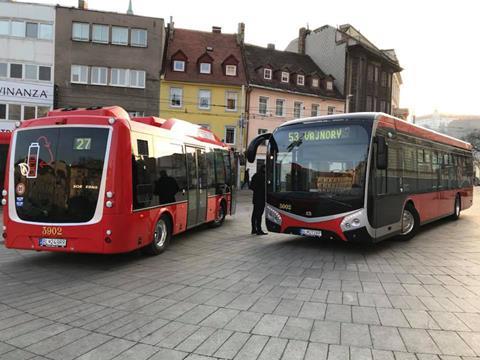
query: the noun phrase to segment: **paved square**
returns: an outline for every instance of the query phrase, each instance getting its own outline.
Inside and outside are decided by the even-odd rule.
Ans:
[[[146,257],[138,253],[111,256],[46,253],[8,250],[0,245],[0,359],[114,359],[118,360],[233,359],[282,359],[463,360],[480,358],[480,205],[464,212],[458,222],[446,220],[427,226],[410,242],[387,241],[373,246],[364,246],[275,234],[261,237],[250,235],[250,210],[249,191],[240,194],[237,214],[218,229],[199,228],[176,237],[168,250],[158,257]]]

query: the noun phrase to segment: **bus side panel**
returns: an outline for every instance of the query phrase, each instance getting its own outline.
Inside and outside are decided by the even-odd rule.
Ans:
[[[466,188],[459,190],[456,191],[459,192],[461,199],[461,209],[464,210],[470,208],[473,204],[473,191],[474,193],[473,187],[468,187],[470,188]]]
[[[207,207],[207,211],[206,222],[210,222],[215,220],[215,215],[217,212],[217,210],[221,196],[210,196],[209,198],[208,196]]]
[[[172,206],[174,221],[174,225],[173,234],[177,234],[186,230],[187,224],[187,219],[188,203],[186,202],[184,203],[177,204],[173,206]]]

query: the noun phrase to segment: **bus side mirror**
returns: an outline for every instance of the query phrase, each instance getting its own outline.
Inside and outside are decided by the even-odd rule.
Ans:
[[[247,160],[252,164],[255,160],[256,154],[257,152],[258,146],[262,145],[265,141],[270,139],[272,135],[271,133],[263,133],[265,134],[261,134],[254,138],[248,146],[247,151]]]
[[[377,136],[377,154],[376,165],[377,169],[382,170],[383,170],[387,169],[388,163],[388,146],[386,143],[385,137],[381,136]]]

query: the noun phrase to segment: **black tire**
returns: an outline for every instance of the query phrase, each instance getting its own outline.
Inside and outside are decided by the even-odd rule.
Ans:
[[[454,211],[450,218],[453,220],[458,220],[460,216],[461,210],[461,199],[459,195],[460,194],[457,194],[455,200],[454,207]]]
[[[165,251],[165,249],[169,246],[172,234],[172,228],[170,218],[166,215],[162,215],[157,222],[154,229],[153,237],[151,243],[144,248],[144,252],[149,255],[158,255]]]
[[[419,216],[414,206],[409,202],[405,207],[402,212],[401,225],[401,232],[398,236],[398,239],[402,241],[407,241],[411,239],[415,236],[418,231],[420,223]]]
[[[215,220],[209,223],[209,226],[213,228],[216,228],[222,226],[224,222],[226,215],[226,205],[225,201],[222,201],[216,215]]]

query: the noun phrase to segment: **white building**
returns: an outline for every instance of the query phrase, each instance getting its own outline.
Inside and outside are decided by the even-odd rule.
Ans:
[[[54,61],[55,7],[47,5],[15,2],[11,1],[0,0],[0,131],[14,128],[14,121],[44,116],[53,106],[54,86]]]

